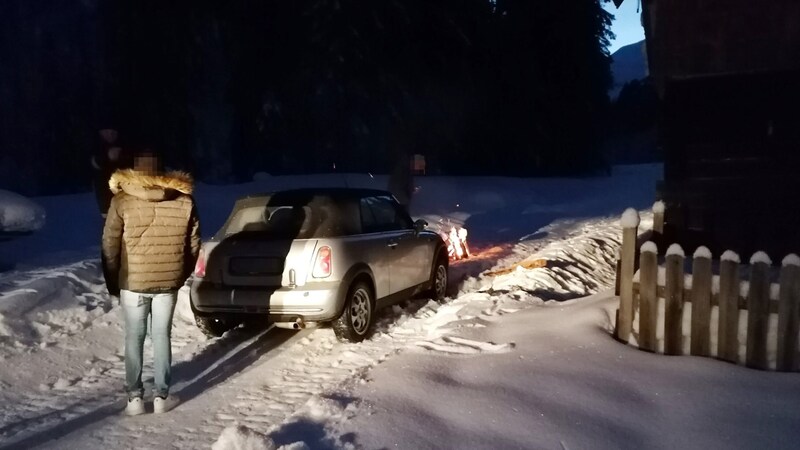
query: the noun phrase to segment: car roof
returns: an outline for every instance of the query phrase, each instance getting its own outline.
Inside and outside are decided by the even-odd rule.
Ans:
[[[273,197],[278,195],[284,198],[301,197],[306,197],[310,195],[324,195],[339,198],[359,198],[373,196],[389,196],[393,195],[389,191],[376,189],[360,188],[328,187],[322,187],[318,188],[305,188],[282,190],[256,194],[247,195],[239,198],[239,200],[259,199]]]

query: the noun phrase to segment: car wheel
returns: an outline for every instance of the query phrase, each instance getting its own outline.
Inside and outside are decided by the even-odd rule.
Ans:
[[[374,300],[371,288],[366,282],[360,281],[352,286],[348,292],[343,312],[333,323],[334,332],[338,339],[343,341],[360,342],[365,338],[370,330],[373,319]]]
[[[208,337],[219,337],[223,334],[239,325],[239,321],[232,318],[234,317],[223,315],[215,315],[205,316],[195,315],[195,321],[199,329]]]
[[[437,260],[432,271],[430,283],[430,289],[427,293],[429,297],[436,301],[442,301],[446,296],[448,281],[448,266],[447,259],[440,256]]]

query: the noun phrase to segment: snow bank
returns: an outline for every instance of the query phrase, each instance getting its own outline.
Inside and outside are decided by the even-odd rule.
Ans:
[[[17,233],[34,231],[40,229],[44,226],[46,214],[44,209],[30,200],[20,195],[4,190],[0,190],[0,232],[10,232]]]
[[[509,292],[522,291],[536,296],[540,295],[555,299],[563,300],[590,295],[600,289],[613,285],[615,277],[616,258],[620,245],[621,230],[614,219],[603,219],[577,225],[568,223],[552,226],[549,231],[560,238],[547,243],[540,249],[526,259],[531,260],[541,260],[546,262],[545,266],[529,269],[519,266],[513,271],[507,274],[485,279],[486,283],[479,287],[466,285],[469,290],[474,288],[482,292]]]

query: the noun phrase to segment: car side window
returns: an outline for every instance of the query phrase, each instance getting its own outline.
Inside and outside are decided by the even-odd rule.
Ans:
[[[386,200],[392,205],[395,210],[396,218],[396,222],[400,225],[401,229],[410,229],[414,227],[413,221],[407,211],[393,198],[387,198]]]
[[[380,231],[377,226],[377,222],[373,213],[369,205],[369,198],[361,198],[360,201],[360,205],[361,225],[363,233],[371,233]]]
[[[361,204],[362,226],[365,233],[402,230],[410,228],[413,226],[409,217],[399,206],[394,200],[387,196],[374,196],[361,199]]]

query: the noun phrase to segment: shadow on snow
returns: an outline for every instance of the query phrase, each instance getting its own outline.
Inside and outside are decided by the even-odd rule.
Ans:
[[[272,329],[268,331],[246,329],[236,329],[207,347],[192,360],[176,364],[173,369],[173,384],[175,393],[184,404],[206,391],[251,367],[253,363],[294,336],[302,334],[292,330]],[[5,443],[0,443],[0,450],[34,447],[58,439],[111,416],[122,414],[125,407],[125,399],[114,400],[119,394],[104,394],[100,398],[84,399],[69,406],[55,411],[51,411],[6,425],[0,428],[0,437],[10,440]],[[84,412],[88,407],[95,407],[89,412]],[[48,425],[53,421],[60,421],[54,425]],[[67,419],[62,416],[75,416]]]

